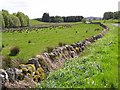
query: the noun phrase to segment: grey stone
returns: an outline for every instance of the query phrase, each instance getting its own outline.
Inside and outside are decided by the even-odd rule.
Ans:
[[[22,70],[20,69],[14,68],[15,76],[15,80],[19,80],[20,75],[22,72]]]
[[[8,81],[8,75],[5,70],[1,69],[0,68],[0,90],[2,89],[3,90],[4,90],[4,86],[6,81]]]
[[[0,77],[5,80],[8,80],[8,75],[4,69],[0,69]]]
[[[15,80],[15,73],[14,68],[8,68],[6,71],[8,75],[9,80],[10,82],[14,82]]]

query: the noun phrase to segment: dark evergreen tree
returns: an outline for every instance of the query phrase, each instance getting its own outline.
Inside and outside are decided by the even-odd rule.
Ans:
[[[118,19],[120,19],[120,11],[118,11]]]
[[[113,12],[105,12],[103,16],[103,20],[104,19],[108,20],[113,18]]]
[[[103,16],[103,19],[107,20],[112,19],[120,19],[120,11],[115,11],[117,12],[105,12]]]
[[[63,17],[64,22],[79,22],[85,17],[81,16],[66,16],[68,17]]]
[[[114,12],[113,15],[113,19],[118,19],[118,12]]]
[[[42,17],[42,21],[45,22],[49,22],[50,20],[49,13],[44,13]]]
[[[53,16],[50,17],[50,22],[55,22],[55,17]]]
[[[50,18],[50,22],[63,22],[64,21],[62,17],[58,16],[53,17],[55,16],[51,16]]]

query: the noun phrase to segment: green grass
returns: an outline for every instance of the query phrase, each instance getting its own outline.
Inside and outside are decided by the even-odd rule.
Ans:
[[[93,22],[97,22],[106,23],[118,23],[119,20],[117,19],[112,19],[108,20],[93,20]]]
[[[43,24],[47,24],[47,23],[35,20],[30,19],[30,26],[34,26]]]
[[[31,57],[37,54],[39,54],[47,49],[45,48],[48,47],[54,47],[58,46],[59,41],[60,42],[68,44],[83,40],[84,39],[91,36],[96,34],[100,32],[101,32],[102,28],[98,25],[86,24],[76,23],[78,24],[74,25],[73,26],[68,28],[60,26],[59,27],[50,29],[51,28],[40,29],[37,31],[28,31],[28,33],[25,31],[21,33],[17,32],[3,32],[2,35],[2,39],[4,47],[2,50],[2,55],[5,56],[9,55],[10,51],[10,49],[12,46],[16,46],[20,47],[20,51],[18,55],[16,56],[12,56],[10,57],[15,59],[17,58],[21,58],[25,60],[26,61]],[[93,31],[97,28],[101,29],[98,31]],[[31,43],[28,43],[28,41],[31,41]],[[87,33],[85,32],[88,31]]]
[[[55,23],[49,22],[45,22],[34,20],[31,19],[30,22],[30,27],[49,27],[47,28],[54,27],[65,26],[69,26],[77,24],[81,23],[79,22],[72,22],[66,23],[68,22]]]
[[[63,68],[60,69],[50,73],[47,77],[46,80],[42,81],[41,83],[37,85],[37,88],[117,88],[118,86],[118,28],[113,26],[111,25],[113,24],[106,24],[110,27],[110,31],[101,39],[92,44],[88,47],[85,50],[79,57],[80,58],[72,59],[68,60],[65,64]]]

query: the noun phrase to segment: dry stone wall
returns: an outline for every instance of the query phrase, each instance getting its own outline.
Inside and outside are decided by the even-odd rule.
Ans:
[[[50,71],[51,72],[63,66],[65,61],[70,59],[71,58],[77,58],[80,54],[86,47],[88,45],[103,37],[109,29],[108,27],[98,22],[95,22],[91,24],[98,24],[104,28],[104,30],[100,33],[96,35],[90,37],[80,42],[77,42],[70,45],[66,45],[59,47],[54,48],[51,52],[48,53],[46,52],[39,55],[37,55],[33,58],[30,58],[26,64],[23,64],[19,65],[19,68],[9,68],[6,70],[0,69],[0,83],[1,83],[3,87],[1,88],[11,88],[9,87],[15,88],[13,87],[17,88],[34,87],[35,84],[40,82],[45,79],[47,73],[48,75]],[[31,83],[26,84],[25,81],[29,81]]]

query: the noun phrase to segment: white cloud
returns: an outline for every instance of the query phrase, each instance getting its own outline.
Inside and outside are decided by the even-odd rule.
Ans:
[[[120,0],[0,0],[0,9],[5,9],[11,12],[12,13],[14,12],[21,11],[28,15],[30,18],[34,18],[41,17],[44,12],[49,12],[50,16],[55,15],[65,16],[74,15],[82,15],[86,17],[87,16],[101,16],[102,18],[103,13],[107,11],[117,11],[118,9],[118,1]]]

